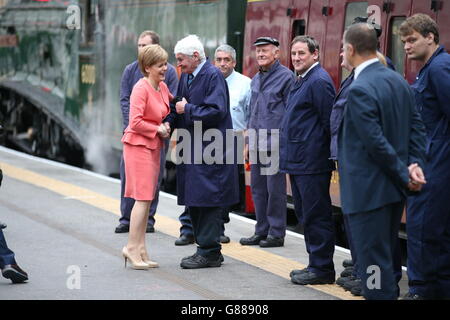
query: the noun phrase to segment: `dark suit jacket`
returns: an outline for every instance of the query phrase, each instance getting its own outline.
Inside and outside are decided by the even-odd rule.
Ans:
[[[334,169],[333,161],[329,160],[330,156],[330,116],[335,96],[335,91],[333,83],[328,73],[319,64],[311,69],[302,80],[297,80],[290,91],[286,111],[282,120],[280,138],[280,169],[284,172],[291,174],[316,174],[329,172]]]
[[[190,154],[188,163],[177,164],[177,186],[178,204],[196,207],[207,207],[228,206],[239,202],[238,175],[236,161],[232,164],[226,164],[226,152],[235,150],[225,150],[226,144],[226,130],[228,129],[232,132],[232,122],[229,107],[229,96],[227,84],[220,71],[207,60],[188,88],[187,81],[188,75],[183,73],[179,82],[177,96],[185,97],[188,102],[185,107],[185,114],[177,115],[174,109],[166,120],[179,129],[185,129],[189,134],[191,142]],[[224,148],[217,151],[217,157],[221,157],[223,164],[217,163],[208,164],[202,159],[195,159],[194,154],[202,156],[207,148],[206,154],[210,154],[217,139],[214,135],[213,142],[201,140],[207,129],[217,129],[212,134],[220,134],[223,141]],[[201,123],[201,129],[194,127],[194,122]],[[183,152],[187,152],[185,143]],[[179,144],[176,148],[182,148]]]
[[[405,199],[409,177],[407,165],[417,162],[423,168],[425,160],[425,135],[424,126],[414,104],[414,96],[406,81],[397,73],[377,62],[366,67],[352,83],[349,94],[343,120],[339,130],[338,149],[341,203],[345,214],[374,210],[390,203],[398,202]]]

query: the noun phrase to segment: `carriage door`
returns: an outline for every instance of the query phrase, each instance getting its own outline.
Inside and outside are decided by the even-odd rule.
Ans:
[[[330,3],[331,10],[327,20],[327,28],[328,32],[325,39],[327,52],[326,57],[322,56],[322,63],[333,79],[336,89],[340,88],[340,84],[350,73],[345,69],[341,68],[341,59],[340,55],[342,48],[342,40],[344,31],[353,21],[357,16],[367,16],[368,1],[354,0],[349,0],[345,1],[339,0],[332,0]]]
[[[326,38],[328,34],[327,29],[327,21],[329,16],[333,14],[332,0],[323,0],[321,1],[312,1],[309,10],[309,15],[307,25],[307,34],[314,37],[318,41],[320,49],[320,61],[323,67],[327,68],[324,58],[327,54]],[[331,35],[334,30],[330,30]]]
[[[439,29],[440,39],[440,44],[444,46],[448,53],[450,50],[450,26],[449,22],[450,20],[450,5],[449,1],[430,1],[431,3],[430,7],[432,12],[437,15],[437,21]]]
[[[309,1],[304,0],[300,1],[291,0],[287,9],[286,15],[289,19],[290,28],[289,33],[289,43],[288,50],[286,51],[288,63],[286,65],[292,70],[294,70],[292,64],[290,54],[290,44],[293,39],[297,36],[306,34],[306,27],[309,10]]]

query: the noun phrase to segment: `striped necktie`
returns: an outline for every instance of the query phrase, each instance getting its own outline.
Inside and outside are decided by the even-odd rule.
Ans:
[[[188,74],[187,82],[188,86],[188,88],[189,88],[193,80],[194,76],[193,74]]]

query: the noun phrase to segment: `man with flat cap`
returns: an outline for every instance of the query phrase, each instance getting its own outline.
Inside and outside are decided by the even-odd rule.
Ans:
[[[270,37],[259,37],[254,43],[257,62],[259,66],[259,71],[251,81],[251,96],[248,129],[255,134],[246,141],[245,152],[245,157],[248,161],[249,152],[256,156],[251,158],[251,184],[252,196],[255,204],[256,218],[255,234],[248,238],[241,238],[240,243],[244,245],[259,245],[263,247],[278,247],[283,246],[286,229],[286,175],[280,172],[278,167],[279,155],[279,131],[281,122],[286,109],[287,100],[291,87],[295,80],[293,72],[279,63],[279,41]],[[276,167],[275,172],[266,169]]]

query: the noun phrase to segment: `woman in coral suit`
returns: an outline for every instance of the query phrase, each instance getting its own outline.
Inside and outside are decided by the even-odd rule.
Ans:
[[[149,209],[151,202],[154,198],[158,180],[160,161],[160,153],[163,148],[163,139],[167,139],[170,134],[170,127],[162,121],[170,113],[169,102],[172,97],[166,85],[163,81],[167,70],[168,53],[158,45],[148,45],[139,51],[138,62],[144,77],[137,82],[133,88],[130,100],[130,114],[129,123],[122,138],[126,176],[125,197],[136,199],[131,214],[129,236],[127,245],[123,248],[122,253],[125,261],[130,260],[133,269],[145,269],[158,267],[157,263],[150,260],[145,243],[145,235]]]

